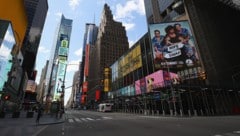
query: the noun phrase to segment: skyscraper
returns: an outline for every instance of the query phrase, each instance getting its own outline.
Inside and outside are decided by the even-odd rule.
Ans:
[[[108,68],[109,67],[121,56],[128,50],[129,46],[125,28],[122,24],[122,23],[114,21],[112,13],[109,6],[106,3],[102,12],[101,21],[99,28],[98,33],[96,44],[92,49],[91,47],[90,56],[90,69],[88,81],[89,86],[88,91],[89,91],[87,99],[88,99],[88,102],[94,101],[95,91],[98,89],[102,91],[102,95],[103,95],[102,82],[103,78],[104,68]]]
[[[196,38],[196,48],[199,54],[202,65],[207,75],[207,81],[206,79],[208,85],[218,86],[231,88],[237,85],[238,81],[240,78],[239,69],[240,71],[239,63],[233,61],[234,59],[239,57],[238,53],[234,49],[234,43],[239,42],[235,39],[239,39],[233,35],[229,35],[233,31],[237,30],[239,21],[235,19],[239,17],[239,2],[235,1],[225,0],[215,0],[211,1],[203,0],[199,1],[195,0],[149,0],[151,1],[145,0],[146,14],[148,24],[157,23],[171,22],[185,20],[189,23],[192,30],[194,38]],[[225,54],[224,59],[225,57],[226,61],[221,61],[222,55]],[[230,26],[229,22],[233,22]],[[160,20],[155,19],[160,17]],[[226,44],[228,48],[226,51]],[[159,5],[156,8],[155,5]]]
[[[186,19],[185,13],[184,9],[183,2],[182,0],[144,0],[145,6],[146,16],[148,24],[158,23],[163,22],[167,22],[175,20],[181,20]]]
[[[26,9],[28,21],[28,24],[25,36],[23,42],[23,46],[21,49],[22,53],[24,57],[23,63],[23,67],[24,71],[26,71],[28,75],[28,78],[31,79],[35,80],[32,74],[33,71],[35,66],[36,57],[40,41],[42,32],[46,17],[48,9],[48,4],[47,0],[24,0],[24,4]]]
[[[47,98],[47,100],[51,99],[54,101],[60,100],[61,95],[63,94],[65,77],[66,73],[69,44],[71,35],[72,27],[72,20],[70,19],[65,18],[64,15],[62,15],[60,23],[56,30],[56,33],[53,46],[52,47],[51,54],[49,62],[49,65],[47,73],[47,87],[45,91],[45,96],[49,96]]]
[[[80,68],[80,84],[81,82],[84,89],[82,89],[82,98],[83,100],[86,96],[86,92],[88,87],[88,82],[87,82],[89,74],[89,57],[90,51],[93,47],[94,48],[97,38],[98,31],[98,27],[94,24],[87,23],[85,29],[84,39],[83,46],[82,64]]]

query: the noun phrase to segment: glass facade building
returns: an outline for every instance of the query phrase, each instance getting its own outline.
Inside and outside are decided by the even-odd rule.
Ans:
[[[71,33],[72,29],[72,20],[66,18],[62,15],[60,23],[56,30],[55,40],[51,50],[51,54],[50,58],[49,63],[47,74],[47,83],[48,83],[47,87],[45,91],[45,96],[47,96],[51,97],[52,101],[56,101],[61,99],[60,98],[63,92],[64,85],[66,72],[67,64],[68,53],[70,42]]]
[[[12,26],[10,22],[9,21],[1,20],[0,21],[0,92],[4,91],[3,90],[4,85],[8,80],[8,73],[10,72],[12,65],[13,56],[12,53],[11,53],[16,43],[14,34]]]

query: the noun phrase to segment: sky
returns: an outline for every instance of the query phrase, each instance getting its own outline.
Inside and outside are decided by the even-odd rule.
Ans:
[[[39,83],[40,78],[42,69],[50,56],[50,51],[52,47],[54,42],[53,40],[57,25],[60,21],[60,18],[62,14],[67,18],[73,20],[72,32],[70,41],[68,61],[68,65],[67,69],[65,82],[67,87],[71,86],[73,78],[74,72],[78,71],[78,64],[82,59],[82,54],[83,40],[85,29],[85,23],[95,23],[98,27],[100,24],[100,19],[104,4],[106,3],[109,5],[115,20],[119,22],[122,22],[126,29],[128,39],[130,46],[140,39],[147,31],[146,16],[145,18],[144,0],[48,0],[48,7],[49,5],[47,16],[45,22],[41,39],[38,51],[36,63],[36,68],[38,72],[36,82]],[[71,93],[71,88],[65,90],[65,105]]]

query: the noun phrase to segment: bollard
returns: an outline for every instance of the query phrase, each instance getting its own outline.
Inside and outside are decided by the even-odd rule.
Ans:
[[[170,116],[173,116],[173,110],[170,110]]]
[[[180,116],[182,117],[183,116],[183,112],[180,108]]]
[[[189,109],[188,112],[189,116],[191,116],[191,111]]]

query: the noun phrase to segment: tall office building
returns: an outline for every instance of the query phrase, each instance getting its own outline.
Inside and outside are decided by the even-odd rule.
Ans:
[[[144,0],[145,6],[146,16],[148,24],[158,23],[163,22],[167,22],[175,20],[181,20],[186,19],[185,13],[183,5],[183,1],[181,0]]]
[[[112,13],[109,6],[106,3],[102,12],[101,21],[99,28],[98,33],[96,44],[92,49],[91,47],[90,56],[90,60],[88,84],[89,88],[88,87],[89,94],[87,97],[87,101],[90,102],[95,101],[95,91],[97,90],[101,90],[103,95],[102,81],[103,77],[104,69],[109,67],[121,56],[127,51],[129,47],[128,40],[126,33],[125,27],[122,26],[122,23],[114,21]]]
[[[71,35],[72,27],[72,20],[70,19],[65,18],[64,15],[62,15],[60,23],[56,30],[56,36],[54,40],[54,43],[51,50],[51,55],[49,61],[49,65],[47,73],[47,87],[45,91],[45,95],[43,96],[47,96],[47,100],[50,100],[55,101],[60,100],[61,95],[63,94],[66,71],[67,66],[67,62],[69,46],[70,39]]]
[[[26,9],[28,21],[28,24],[25,37],[23,42],[23,46],[21,49],[22,53],[24,57],[23,63],[23,67],[24,71],[26,71],[28,75],[28,78],[32,80],[35,80],[33,74],[38,49],[42,33],[43,28],[47,14],[48,8],[48,4],[47,0],[24,0],[24,4]]]
[[[49,62],[47,59],[45,66],[43,67],[45,68],[42,68],[40,79],[37,89],[36,93],[37,91],[37,101],[41,103],[43,103],[44,95],[44,91],[46,87],[45,82],[46,84],[46,78],[47,70]]]
[[[81,87],[85,89],[82,89],[82,98],[80,99],[85,99],[88,86],[88,82],[87,82],[89,74],[89,57],[90,51],[93,47],[94,48],[95,43],[96,43],[98,31],[98,27],[94,24],[87,23],[85,27],[84,41],[83,44],[82,60],[82,64],[80,68],[80,83],[82,83]]]
[[[145,0],[145,5],[146,15],[147,21],[149,25],[155,23],[162,23],[158,26],[162,26],[166,23],[172,22],[172,24],[184,21],[187,21],[190,30],[194,39],[196,50],[197,53],[201,62],[201,66],[206,75],[206,84],[212,86],[224,88],[239,88],[240,74],[240,63],[234,60],[240,57],[236,49],[236,43],[238,43],[238,36],[231,34],[234,33],[238,33],[237,30],[239,30],[239,25],[240,21],[235,18],[240,18],[239,2],[232,0],[214,0],[210,1],[206,0],[163,0]]]

